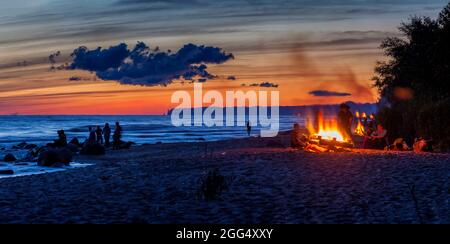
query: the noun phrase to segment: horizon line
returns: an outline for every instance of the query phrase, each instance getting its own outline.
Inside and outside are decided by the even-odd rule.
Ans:
[[[22,113],[24,114],[18,113],[10,113],[8,114],[0,114],[0,116],[168,116],[167,114],[155,113],[151,113],[145,114],[147,113],[131,114],[75,114],[36,114]],[[334,104],[323,104],[301,105],[295,105],[283,106],[279,106],[279,108],[289,108],[302,107],[325,106],[340,106],[338,105],[342,103],[333,103]],[[378,103],[376,102],[361,102],[345,101],[347,102],[342,102],[345,103],[352,103],[361,105],[365,105],[369,104],[371,105],[375,105]],[[259,106],[245,106],[244,108],[261,107]],[[168,108],[167,112],[171,110],[176,108]],[[225,106],[221,107],[215,107],[218,108],[229,108]],[[233,108],[242,108],[244,107],[240,107],[236,106]],[[199,107],[192,107],[189,109],[194,109]],[[207,107],[200,107],[203,108],[209,108]],[[268,107],[272,107],[270,106],[265,106]]]

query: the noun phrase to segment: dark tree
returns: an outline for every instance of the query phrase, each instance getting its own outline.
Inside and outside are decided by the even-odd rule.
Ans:
[[[442,11],[437,19],[432,19],[428,17],[412,17],[409,22],[401,24],[399,28],[402,37],[392,37],[385,39],[381,45],[389,61],[379,62],[375,70],[375,86],[379,89],[381,100],[380,120],[388,128],[391,138],[398,137],[403,137],[411,143],[414,137],[422,137],[435,140],[443,148],[450,149],[450,24],[450,3]]]

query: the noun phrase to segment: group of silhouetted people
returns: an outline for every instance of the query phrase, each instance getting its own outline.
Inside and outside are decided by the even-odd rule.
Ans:
[[[89,144],[103,144],[107,147],[111,146],[111,131],[112,131],[110,126],[109,123],[106,123],[103,128],[103,129],[99,126],[93,127],[89,126],[89,136],[87,142]],[[122,128],[119,122],[115,122],[115,128],[114,132],[112,136],[113,141],[112,142],[113,149],[119,149],[121,142],[122,132]]]
[[[341,134],[346,141],[350,142],[354,141],[354,137],[359,136],[363,137],[362,148],[373,149],[382,149],[389,145],[387,138],[388,131],[380,124],[376,120],[373,114],[368,117],[364,116],[362,120],[360,121],[363,127],[364,127],[363,134],[354,135],[352,131],[352,127],[354,123],[354,117],[351,111],[350,106],[344,103],[340,105],[339,111],[337,115],[337,121],[338,129]],[[291,146],[294,148],[303,148],[307,144],[308,138],[302,134],[299,124],[295,124],[291,133]],[[317,113],[316,117],[316,121],[318,121],[321,114]]]
[[[374,115],[370,115],[370,121],[366,116],[362,121],[364,128],[364,140],[362,148],[377,149],[383,149],[388,144],[386,140],[387,130],[380,124],[376,124],[375,117]],[[340,110],[338,114],[338,121],[339,129],[343,136],[348,139],[352,139],[352,132],[351,128],[353,123],[353,115],[350,108],[347,104],[340,104]]]

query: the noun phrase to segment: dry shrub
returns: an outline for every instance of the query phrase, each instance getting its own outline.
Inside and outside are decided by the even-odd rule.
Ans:
[[[215,170],[211,170],[205,175],[200,179],[200,188],[198,192],[199,198],[208,201],[210,200],[214,200],[218,199],[222,192],[228,189],[228,186],[226,178],[222,175],[220,173],[218,169],[213,169]]]

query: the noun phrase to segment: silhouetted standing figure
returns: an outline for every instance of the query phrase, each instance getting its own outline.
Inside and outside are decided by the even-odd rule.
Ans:
[[[251,132],[252,128],[250,121],[247,121],[246,128],[247,126],[247,132],[248,136],[251,136]]]
[[[370,116],[370,120],[368,120],[367,124],[366,135],[370,135],[377,129],[375,123],[375,115],[371,114]]]
[[[96,134],[95,130],[91,127],[89,127],[89,132],[88,143],[87,141],[88,145],[92,145],[96,143]]]
[[[116,122],[115,129],[113,136],[113,149],[118,150],[116,149],[120,149],[121,140],[122,132],[122,127],[121,127],[119,122]]]
[[[99,127],[101,126],[97,126],[95,131],[96,135],[96,142],[98,143],[103,144],[103,130]]]
[[[345,139],[352,139],[351,127],[353,122],[353,115],[350,110],[350,107],[346,104],[341,104],[340,106],[340,110],[338,114],[338,121],[339,131],[341,132]]]
[[[110,129],[109,123],[106,123],[104,127],[103,132],[105,142],[105,146],[109,147],[110,145],[111,127]]]

